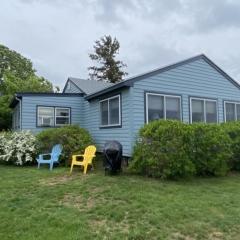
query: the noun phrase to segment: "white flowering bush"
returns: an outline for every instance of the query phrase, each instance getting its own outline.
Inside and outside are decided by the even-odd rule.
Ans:
[[[29,131],[23,131],[19,132],[4,132],[0,133],[0,161],[2,161],[16,164],[17,165],[24,165],[25,163],[32,162],[36,153],[36,139],[34,135]]]

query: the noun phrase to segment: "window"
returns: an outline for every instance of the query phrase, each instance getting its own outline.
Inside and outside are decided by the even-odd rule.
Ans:
[[[52,107],[38,106],[37,109],[37,126],[40,127],[50,127],[59,126],[63,125],[70,124],[70,108]]]
[[[70,109],[68,108],[55,108],[55,125],[63,125],[70,124]]]
[[[119,95],[100,101],[100,111],[101,115],[100,119],[101,123],[100,122],[101,127],[107,127],[116,126],[120,126],[121,124],[121,120],[120,122],[121,117],[120,104],[120,95]]]
[[[224,109],[225,115],[225,119],[226,123],[228,121],[235,121],[240,120],[240,103],[233,102],[229,102],[225,101],[224,104],[225,111]]]
[[[218,122],[217,117],[217,102],[216,100],[208,99],[194,98],[190,98],[190,107],[191,123],[193,122],[197,122],[214,123]]]
[[[147,123],[154,120],[161,119],[170,119],[181,120],[181,97],[179,96],[175,96],[151,93],[146,93],[146,121]]]
[[[38,126],[47,127],[55,126],[54,125],[54,107],[38,107]]]

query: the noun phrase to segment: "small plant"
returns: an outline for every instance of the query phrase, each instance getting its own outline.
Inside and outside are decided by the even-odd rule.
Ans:
[[[30,162],[33,162],[36,151],[36,149],[35,144],[36,140],[35,136],[28,131],[23,131],[19,132],[4,132],[0,134],[0,160],[5,162],[12,163],[18,165],[23,165]]]
[[[56,128],[45,130],[41,132],[37,135],[37,140],[38,152],[40,153],[49,152],[54,145],[57,144],[61,144],[63,147],[63,151],[61,159],[63,159],[64,160],[66,165],[69,164],[69,161],[72,154],[76,154],[83,153],[84,149],[89,145],[93,143],[91,136],[87,130],[78,126],[74,125],[70,125],[72,126],[65,126],[60,128]]]

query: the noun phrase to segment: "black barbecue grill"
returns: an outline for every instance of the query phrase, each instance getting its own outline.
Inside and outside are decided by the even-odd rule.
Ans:
[[[122,145],[117,141],[107,141],[104,146],[103,153],[105,158],[104,162],[105,172],[106,175],[106,172],[111,172],[109,173],[115,174],[121,171],[122,155]]]

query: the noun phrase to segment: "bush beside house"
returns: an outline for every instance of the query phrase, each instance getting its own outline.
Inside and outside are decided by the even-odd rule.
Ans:
[[[131,170],[137,173],[155,177],[169,178],[187,176],[195,174],[195,166],[191,160],[191,156],[187,153],[190,140],[191,140],[188,134],[189,130],[186,125],[178,121],[155,121],[146,125],[140,129],[139,136],[139,140],[136,144],[134,150],[133,156],[133,160],[131,163]]]
[[[231,141],[230,140],[232,155],[231,153],[230,162],[230,166],[232,170],[236,170],[239,171],[240,169],[240,122],[238,121],[236,122],[230,122],[221,124],[221,125],[223,129],[228,135],[230,137]]]
[[[232,149],[235,145],[229,136],[227,124],[226,126],[214,124],[187,124],[177,121],[169,121],[161,120],[149,123],[142,128],[139,133],[139,141],[136,143],[133,154],[133,160],[131,163],[130,170],[134,172],[150,176],[165,178],[174,178],[198,175],[206,175],[221,176],[225,175],[231,169],[230,159],[237,159],[237,154],[236,152],[233,158]]]
[[[61,144],[63,147],[63,151],[61,157],[65,162],[66,166],[68,164],[70,159],[71,155],[76,153],[81,154],[85,151],[84,150],[88,145],[93,144],[93,141],[91,136],[87,130],[76,125],[68,125],[70,126],[66,126],[59,128],[53,128],[45,130],[41,132],[37,135],[37,140],[38,152],[40,153],[49,152],[50,149],[51,151],[52,146],[56,144]]]

